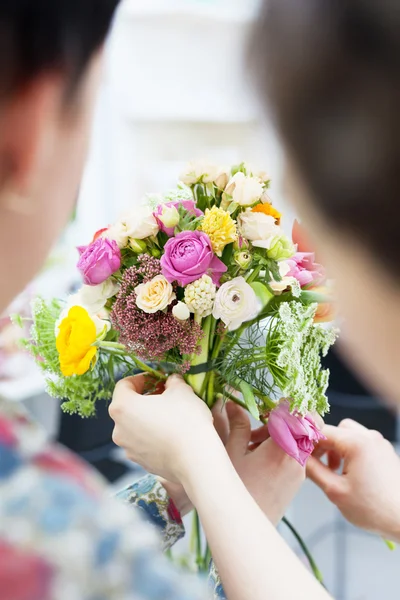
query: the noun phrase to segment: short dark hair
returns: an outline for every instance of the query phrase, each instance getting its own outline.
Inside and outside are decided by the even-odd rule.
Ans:
[[[44,72],[58,69],[65,71],[70,88],[76,84],[93,54],[103,43],[108,31],[114,11],[120,0],[0,0],[0,95],[5,95]]]
[[[398,0],[264,0],[263,9],[252,37],[250,58],[257,79],[288,152],[309,190],[313,201],[331,224],[356,237],[390,269],[400,276],[400,261],[398,256],[400,247],[400,6]]]

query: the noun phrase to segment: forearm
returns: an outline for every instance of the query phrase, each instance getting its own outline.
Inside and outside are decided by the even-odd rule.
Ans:
[[[202,446],[202,451],[196,453],[196,458],[192,457],[191,468],[187,468],[183,475],[183,482],[188,494],[199,513],[216,564],[229,600],[264,600],[269,597],[275,600],[293,598],[306,598],[310,600],[326,600],[330,597],[308,572],[286,544],[249,494],[234,469],[222,445],[217,440],[210,444]]]

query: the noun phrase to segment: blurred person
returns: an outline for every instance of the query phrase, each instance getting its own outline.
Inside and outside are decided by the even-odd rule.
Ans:
[[[140,518],[144,514],[162,533],[164,548],[168,548],[184,534],[181,515],[192,508],[183,486],[149,476],[123,491],[120,498],[133,506],[131,510],[108,497],[107,488],[94,472],[65,450],[47,443],[45,433],[15,405],[0,398],[0,595],[2,600],[193,600],[207,597],[201,582],[178,572],[161,556],[158,537],[151,526]],[[101,73],[104,41],[118,0],[0,0],[0,278],[0,315],[43,265],[48,253],[73,211],[85,159],[94,102]],[[304,473],[278,449],[267,443],[247,458],[243,449],[242,422],[233,418],[226,439],[237,467],[256,497],[262,497],[263,507],[273,521],[278,521],[304,477]],[[180,382],[168,384],[168,392],[179,396]],[[213,487],[208,487],[206,493],[212,506]],[[272,477],[279,464],[279,478]]]
[[[311,235],[322,260],[335,280],[339,308],[346,321],[346,333],[343,337],[349,358],[368,383],[394,404],[400,405],[399,367],[400,353],[400,271],[398,258],[400,221],[400,10],[397,0],[330,0],[265,0],[252,37],[251,60],[262,103],[274,120],[286,152],[286,171],[289,192]],[[115,421],[114,440],[126,449],[128,456],[152,471],[183,484],[199,513],[229,600],[294,599],[322,600],[329,595],[306,571],[247,492],[214,429],[209,411],[184,382],[175,380],[162,396],[141,396],[141,383],[133,379],[118,384],[110,412]],[[344,421],[339,428],[326,427],[326,436],[308,466],[309,475],[352,523],[390,539],[400,542],[400,461],[393,448],[377,431],[370,431],[353,421]],[[227,407],[241,423],[245,453],[248,440],[246,420],[236,407]],[[320,461],[321,454],[328,454],[328,465]]]

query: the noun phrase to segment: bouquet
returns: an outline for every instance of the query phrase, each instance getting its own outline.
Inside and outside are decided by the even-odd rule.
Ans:
[[[89,244],[79,247],[78,269],[84,281],[81,289],[70,297],[48,301],[39,298],[34,301],[31,336],[23,342],[44,372],[49,394],[64,399],[63,410],[86,417],[94,415],[96,402],[110,399],[117,380],[139,370],[149,373],[149,386],[165,379],[170,373],[180,373],[211,409],[218,398],[230,399],[244,406],[256,420],[275,422],[274,415],[283,415],[288,422],[296,420],[301,424],[310,412],[325,414],[329,408],[326,395],[329,373],[321,367],[321,359],[335,340],[336,331],[319,323],[332,317],[323,267],[316,262],[313,253],[300,251],[296,244],[298,225],[294,228],[293,240],[288,238],[281,228],[282,215],[273,205],[268,194],[270,180],[266,173],[255,170],[245,163],[226,169],[207,163],[190,163],[180,178],[177,188],[163,195],[148,195],[142,205],[126,213],[118,222],[97,232]]]
[[[303,466],[321,435],[310,414],[324,415],[329,409],[326,393],[330,373],[322,368],[321,360],[335,340],[337,331],[320,323],[332,319],[331,303],[323,267],[315,262],[314,254],[303,246],[297,223],[290,240],[281,228],[282,214],[273,205],[268,193],[270,180],[266,173],[254,169],[245,163],[226,169],[208,163],[190,163],[182,175],[176,189],[162,195],[148,195],[142,205],[127,212],[118,222],[96,232],[90,244],[78,248],[79,258],[77,265],[84,285],[70,297],[48,301],[38,298],[33,303],[31,336],[23,342],[44,373],[50,395],[63,399],[64,411],[90,418],[95,412],[96,402],[111,399],[116,380],[139,371],[148,373],[149,392],[173,373],[180,373],[210,408],[221,398],[239,403],[256,419],[268,423],[270,436]]]

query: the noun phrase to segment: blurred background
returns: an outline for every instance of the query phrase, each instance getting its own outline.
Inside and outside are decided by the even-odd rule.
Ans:
[[[246,43],[260,4],[259,0],[124,0],[118,13],[107,47],[103,82],[96,113],[90,154],[81,190],[77,212],[41,274],[10,312],[28,311],[31,295],[60,296],[77,284],[75,245],[89,242],[96,230],[112,222],[125,209],[140,203],[144,193],[162,191],[174,186],[182,168],[189,159],[208,158],[225,165],[247,160],[267,170],[272,178],[271,198],[284,214],[284,226],[289,232],[295,217],[283,192],[281,150],[272,130],[264,120],[250,89],[246,65]],[[347,525],[312,484],[307,483],[290,511],[290,517],[306,540],[324,576],[328,588],[337,600],[375,600],[394,597],[396,571],[400,558],[398,552],[390,553],[381,540],[359,532]],[[65,444],[94,465],[116,489],[140,475],[139,470],[127,464],[111,440],[112,425],[105,406],[100,407],[96,419],[88,421],[62,415],[58,402],[46,396],[41,378],[27,358],[21,357],[16,347],[16,334],[6,318],[0,320],[0,394],[27,405],[54,438]],[[379,404],[378,400],[350,373],[340,356],[340,348],[326,359],[331,371],[330,400],[333,408],[328,422],[336,423],[349,416],[379,431],[396,444],[398,424],[396,416]]]

